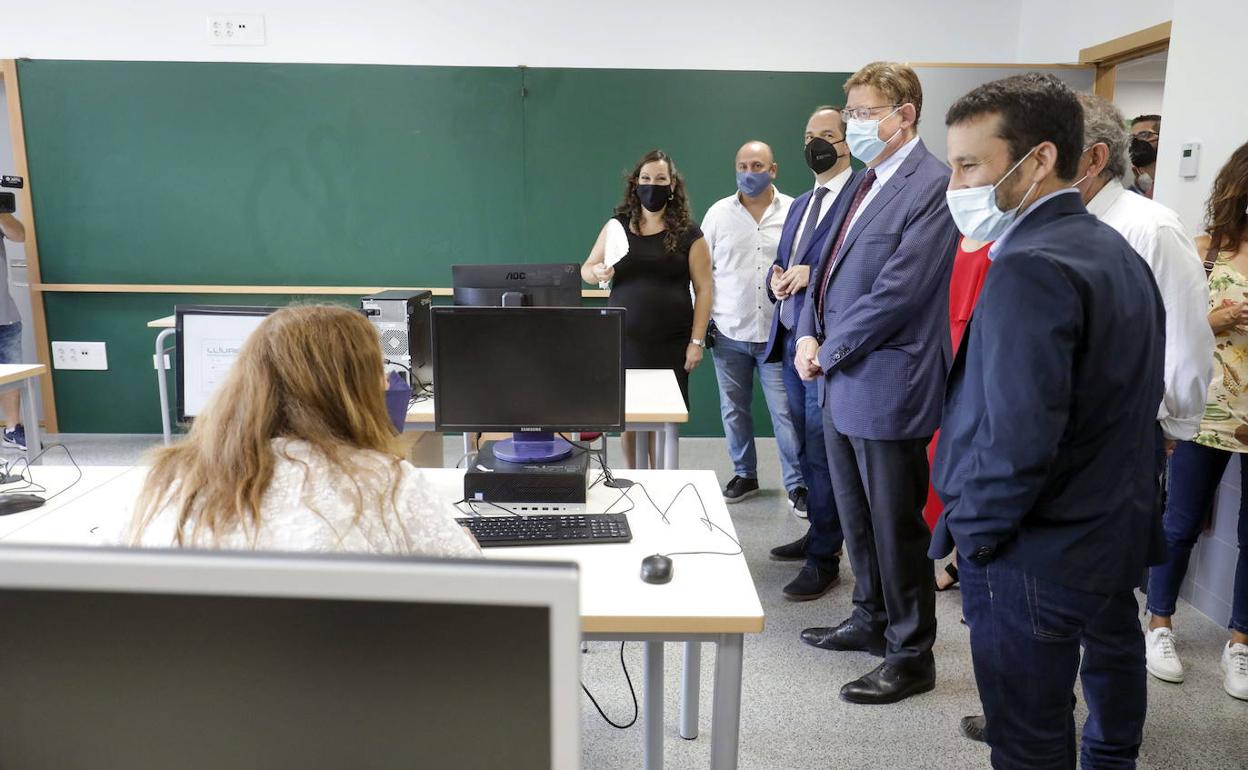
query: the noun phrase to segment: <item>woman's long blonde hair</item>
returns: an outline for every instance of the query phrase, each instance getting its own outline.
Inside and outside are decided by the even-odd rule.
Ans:
[[[400,450],[385,404],[382,356],[377,332],[360,313],[334,304],[284,307],[265,319],[247,340],[229,374],[183,441],[156,451],[132,521],[130,538],[136,543],[158,512],[172,505],[179,509],[174,539],[179,546],[207,534],[214,542],[227,532],[242,530],[253,544],[261,525],[261,500],[272,479],[276,462],[271,440],[280,437],[303,440],[328,459],[333,469],[355,484],[358,517],[365,504],[359,468],[351,456],[363,448],[385,453],[394,459],[389,494],[393,500],[397,487]]]

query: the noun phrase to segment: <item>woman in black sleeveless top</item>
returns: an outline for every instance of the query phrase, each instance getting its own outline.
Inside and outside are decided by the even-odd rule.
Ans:
[[[692,222],[684,182],[670,157],[656,149],[640,159],[628,177],[624,199],[617,208],[614,220],[622,226],[627,238],[627,255],[612,268],[604,264],[612,221],[605,225],[581,271],[587,284],[611,280],[610,306],[626,308],[623,359],[626,368],[668,368],[674,372],[688,408],[688,375],[702,361],[705,335],[711,311],[712,287],[710,250],[699,228]],[[635,436],[630,431],[623,434],[625,461],[632,468]],[[649,454],[653,466],[655,451],[652,441]],[[692,283],[694,298],[689,295]]]

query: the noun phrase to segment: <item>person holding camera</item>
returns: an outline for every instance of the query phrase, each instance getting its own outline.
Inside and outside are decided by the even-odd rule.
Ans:
[[[22,356],[22,325],[19,311],[8,287],[8,266],[5,244],[6,239],[18,243],[24,243],[26,235],[25,226],[11,213],[0,213],[0,364],[20,363]],[[0,393],[0,410],[3,414],[5,425],[2,436],[3,446],[26,449],[25,430],[20,421],[20,394],[18,390],[12,389]]]

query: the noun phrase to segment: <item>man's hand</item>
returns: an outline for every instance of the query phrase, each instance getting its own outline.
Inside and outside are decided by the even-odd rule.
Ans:
[[[1172,456],[1174,452],[1177,445],[1177,441],[1172,439],[1165,439],[1164,443],[1166,456],[1168,457]]]
[[[810,275],[810,267],[806,265],[795,265],[784,272],[781,281],[782,286],[785,292],[790,296],[804,289],[809,285]]]
[[[820,347],[818,342],[812,338],[804,338],[798,342],[794,362],[795,369],[803,381],[813,381],[823,373],[817,359]]]
[[[789,294],[784,288],[785,284],[784,277],[785,273],[778,265],[773,265],[771,270],[770,279],[770,288],[777,300],[783,300],[788,298]]]

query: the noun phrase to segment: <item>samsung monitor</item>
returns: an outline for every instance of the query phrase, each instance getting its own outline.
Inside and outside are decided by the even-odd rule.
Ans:
[[[452,266],[452,279],[455,305],[468,306],[508,306],[580,307],[582,303],[582,282],[579,264],[481,264]]]
[[[199,415],[232,367],[244,342],[266,317],[278,308],[272,307],[244,306],[197,306],[177,305],[175,311],[177,417],[179,421],[185,422]]]
[[[514,768],[520,770],[580,767],[578,571],[574,564],[238,552],[3,546],[0,554],[0,767],[28,770],[161,770],[192,767],[268,770],[275,768]]]
[[[623,430],[625,372],[622,361],[624,310],[620,308],[528,308],[436,307],[432,310],[435,417],[436,429],[443,432],[512,431],[513,438],[496,446],[495,455],[509,462],[553,460],[570,455],[572,447],[554,434],[562,432]]]

